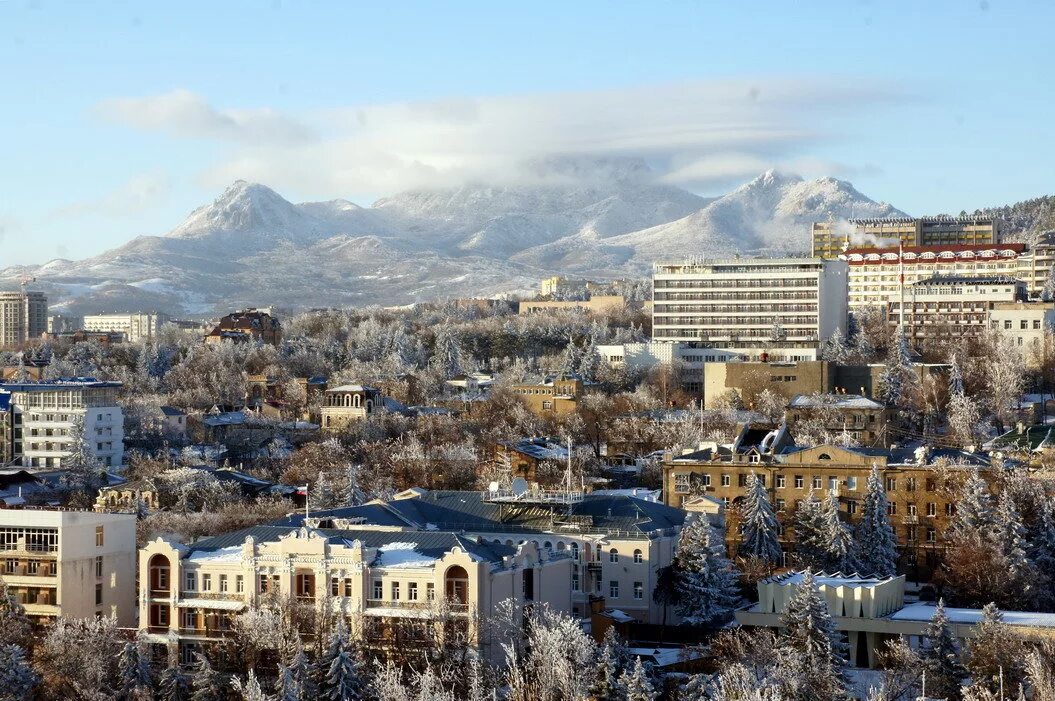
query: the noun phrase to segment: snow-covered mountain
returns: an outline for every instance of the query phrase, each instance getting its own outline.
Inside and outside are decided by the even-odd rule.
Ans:
[[[273,304],[296,307],[404,304],[423,300],[533,289],[540,278],[560,273],[605,277],[646,274],[652,260],[759,252],[805,252],[808,248],[809,223],[827,217],[902,216],[898,210],[865,197],[848,183],[831,178],[810,181],[769,171],[722,197],[711,200],[659,182],[641,161],[608,159],[547,159],[526,165],[520,181],[405,192],[363,207],[344,200],[293,204],[265,185],[237,181],[212,203],[194,210],[182,224],[163,236],[141,236],[120,247],[83,261],[54,260],[38,266],[17,266],[0,271],[0,287],[13,286],[20,275],[33,275],[57,308],[80,312],[153,308],[181,314],[205,313],[242,306]]]

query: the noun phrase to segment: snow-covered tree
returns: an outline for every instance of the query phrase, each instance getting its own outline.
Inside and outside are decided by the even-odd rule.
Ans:
[[[12,644],[0,645],[0,701],[27,701],[32,698],[33,691],[38,686],[40,679],[26,658],[25,650],[20,646]]]
[[[198,654],[193,677],[193,693],[191,697],[192,701],[225,701],[227,694],[226,676],[213,668],[206,656]]]
[[[855,530],[853,560],[854,569],[864,574],[887,577],[895,575],[898,556],[896,537],[888,515],[888,503],[881,473],[878,465],[873,465],[867,481],[866,491],[863,502],[861,518]]]
[[[709,701],[782,701],[779,688],[768,678],[759,679],[746,664],[734,663],[723,668],[711,681],[705,697],[701,694],[688,692],[689,690],[683,688],[683,695],[679,695],[679,699],[684,698],[689,701],[705,698]]]
[[[267,696],[263,691],[256,677],[254,670],[250,669],[244,682],[238,678],[232,678],[231,683],[233,688],[243,701],[271,701],[271,697]]]
[[[591,335],[584,346],[578,364],[576,372],[584,381],[592,382],[596,380],[602,363],[602,359],[598,349],[598,345],[595,337]]]
[[[577,374],[579,368],[581,363],[581,353],[580,349],[573,339],[569,337],[567,344],[561,358],[561,364],[559,374],[563,377],[571,377]]]
[[[157,697],[158,701],[190,701],[191,697],[190,680],[178,663],[173,663],[162,672],[159,680]]]
[[[981,619],[975,627],[975,633],[968,641],[966,648],[966,667],[974,683],[988,686],[991,691],[998,690],[1002,678],[1005,689],[1015,689],[1025,679],[1025,647],[1022,641],[1003,620],[1003,616],[995,604],[990,603],[983,607]]]
[[[794,512],[792,525],[795,539],[795,556],[801,566],[818,569],[824,569],[827,560],[826,525],[821,509],[821,505],[814,492],[811,488]]]
[[[781,624],[785,631],[781,645],[782,656],[780,665],[782,692],[785,698],[798,699],[805,701],[829,701],[848,698],[846,668],[847,649],[834,625],[824,598],[818,590],[812,571],[806,570],[801,575],[801,580],[780,618]]]
[[[743,533],[741,544],[738,552],[740,556],[754,557],[772,564],[780,563],[782,553],[778,537],[779,525],[774,511],[769,501],[767,489],[753,471],[748,477],[746,498],[741,506]]]
[[[725,554],[725,546],[721,536],[705,517],[699,516],[683,528],[676,552],[677,589],[678,597],[676,609],[686,622],[696,625],[717,625],[727,620],[740,599],[737,579],[738,573]]]
[[[881,396],[887,405],[901,409],[907,408],[912,387],[917,378],[912,368],[907,339],[901,329],[896,329],[892,334],[885,367],[880,377],[880,383]]]
[[[853,354],[853,350],[850,346],[841,328],[836,328],[823,345],[821,351],[821,359],[836,363],[845,363]]]
[[[959,650],[955,641],[943,599],[939,599],[934,615],[928,625],[921,646],[921,653],[927,673],[926,682],[927,698],[956,699],[966,672],[960,661]]]
[[[319,696],[330,701],[361,701],[365,696],[367,685],[365,667],[358,649],[350,640],[347,628],[342,620],[331,637],[328,647],[319,660],[326,674],[319,688]]]
[[[656,701],[658,694],[654,688],[640,657],[636,657],[633,667],[625,672],[621,680],[622,685],[625,691],[623,698],[627,701]]]
[[[1018,406],[1025,388],[1026,372],[1024,356],[1011,335],[994,331],[988,336],[989,346],[986,352],[986,365],[984,375],[986,386],[986,392],[995,421],[1000,429],[1014,424]]]
[[[993,523],[993,501],[986,483],[976,467],[970,472],[961,489],[956,505],[956,512],[949,529],[951,537],[958,539],[983,539],[989,536]]]
[[[93,494],[102,484],[101,474],[103,470],[101,463],[93,450],[94,443],[87,434],[85,422],[85,414],[74,414],[73,423],[69,433],[70,451],[68,455],[62,459],[62,465],[67,473],[66,481],[69,488]]]
[[[1030,565],[1027,555],[1029,547],[1026,537],[1026,529],[1023,524],[1021,516],[1009,490],[1004,489],[997,500],[997,506],[993,516],[993,536],[997,545],[1000,549],[1012,574],[1016,576],[1024,574]]]
[[[436,330],[432,363],[445,380],[463,373],[463,358],[458,337],[452,326],[445,325]]]
[[[149,659],[142,655],[138,645],[134,642],[126,642],[118,659],[118,670],[120,677],[118,698],[122,701],[148,701],[153,698],[153,683]]]
[[[0,579],[0,646],[17,645],[25,649],[33,643],[33,629],[24,607],[10,591],[6,582]]]
[[[506,654],[505,684],[508,690],[506,698],[510,701],[555,701],[586,698],[594,681],[594,666],[596,658],[596,645],[585,632],[577,619],[544,606],[533,608],[523,621],[519,621],[521,615],[508,599],[501,606],[501,617],[505,622],[505,630],[500,633],[510,641],[502,644]],[[527,634],[517,633],[521,625]]]
[[[609,627],[606,631],[602,644],[599,649],[595,665],[596,675],[591,693],[595,701],[622,701],[622,687],[620,683],[620,671],[626,669],[628,662],[627,651],[620,641],[614,627]]]
[[[826,543],[825,552],[827,560],[824,567],[830,571],[847,571],[853,540],[849,528],[841,519],[839,513],[838,499],[834,490],[829,490],[821,504],[820,511],[826,537]]]

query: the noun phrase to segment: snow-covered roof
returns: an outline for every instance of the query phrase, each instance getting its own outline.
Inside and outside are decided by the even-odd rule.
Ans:
[[[437,560],[435,556],[418,552],[416,543],[406,542],[395,542],[384,545],[371,566],[389,568],[432,568]]]
[[[862,395],[852,394],[829,394],[814,395],[797,395],[789,402],[789,408],[798,409],[807,409],[829,407],[840,409],[859,409],[878,410],[883,408],[882,404]]]
[[[186,559],[193,562],[208,562],[212,563],[221,562],[240,562],[242,558],[242,545],[221,548],[214,550],[193,550]]]
[[[376,392],[380,391],[375,388],[359,384],[345,384],[327,390],[327,392]]]
[[[526,438],[515,441],[504,442],[500,444],[509,449],[539,460],[566,460],[568,456],[567,447],[561,444],[545,438]]]
[[[865,577],[856,573],[846,574],[839,572],[833,573],[816,573],[813,578],[816,586],[839,587],[873,587],[891,580],[892,578]],[[765,582],[778,584],[786,586],[798,586],[803,580],[805,572],[801,571],[794,571],[767,578]]]
[[[1026,612],[1018,611],[1001,611],[1004,623],[1013,626],[1040,628],[1055,628],[1055,613]],[[936,608],[933,603],[926,602],[910,603],[888,617],[892,620],[929,622],[933,618]],[[979,623],[982,618],[982,611],[978,609],[954,608],[947,608],[946,613],[950,621],[955,624],[974,625]]]

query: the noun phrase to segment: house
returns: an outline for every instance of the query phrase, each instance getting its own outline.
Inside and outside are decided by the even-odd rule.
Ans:
[[[225,341],[240,343],[248,342],[269,344],[277,346],[281,340],[281,326],[279,320],[266,311],[251,308],[225,315],[205,337],[205,343],[219,343]]]
[[[384,395],[379,389],[359,384],[346,384],[325,390],[323,397],[321,416],[323,429],[332,431],[339,430],[354,422],[362,420],[384,409]]]
[[[789,403],[784,417],[788,427],[794,434],[796,428],[808,424],[813,424],[832,434],[844,434],[859,445],[870,446],[884,445],[888,440],[886,432],[887,424],[892,413],[884,404],[860,395],[851,394],[825,393],[823,394],[796,395]]]
[[[587,386],[582,379],[576,376],[549,378],[540,383],[525,383],[512,385],[511,392],[523,398],[529,410],[536,414],[543,415],[555,415],[560,416],[572,413],[577,409],[578,402],[587,390]]]

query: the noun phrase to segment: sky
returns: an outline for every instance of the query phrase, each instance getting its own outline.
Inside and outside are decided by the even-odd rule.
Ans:
[[[658,2],[390,3],[240,1],[176,3],[0,0],[0,267],[95,255],[140,235],[161,235],[238,178],[265,183],[292,201],[344,198],[363,205],[401,190],[477,182],[516,183],[539,175],[524,165],[553,154],[644,158],[660,180],[706,195],[720,195],[770,167],[812,178],[828,175],[851,181],[862,193],[913,214],[953,213],[1055,193],[1050,167],[1055,160],[1055,43],[1050,39],[1055,3],[1019,1]]]

